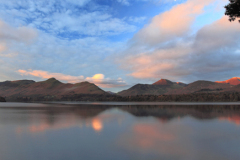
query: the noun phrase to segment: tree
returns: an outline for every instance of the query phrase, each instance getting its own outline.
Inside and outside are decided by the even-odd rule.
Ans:
[[[240,0],[229,0],[230,2],[229,4],[224,7],[226,8],[225,15],[228,15],[229,16],[229,20],[230,22],[235,20],[235,19],[240,17]],[[239,21],[240,23],[240,20]]]

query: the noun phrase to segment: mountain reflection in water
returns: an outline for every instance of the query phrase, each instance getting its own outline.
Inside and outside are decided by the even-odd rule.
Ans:
[[[128,105],[120,106],[103,105],[55,104],[9,104],[8,106],[0,107],[0,159],[74,159],[160,159],[239,159],[240,155],[239,151],[240,147],[240,106],[234,105],[228,105],[214,106],[210,105],[186,106],[149,105],[141,106]]]

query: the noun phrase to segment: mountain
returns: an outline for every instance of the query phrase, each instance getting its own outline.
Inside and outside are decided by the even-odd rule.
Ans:
[[[175,84],[176,86],[176,84],[184,87],[188,85],[187,84],[180,82],[173,82],[169,80],[165,79],[162,79],[152,84],[153,85],[158,85],[167,86],[171,86]]]
[[[233,85],[239,85],[240,83],[240,77],[234,77],[225,81],[216,81],[216,83],[227,83]]]
[[[119,92],[118,95],[123,96],[128,96],[145,95],[161,95],[166,93],[173,89],[178,89],[183,88],[183,86],[175,82],[171,82],[171,81],[166,79],[162,79],[152,84],[139,84],[135,85],[132,87],[126,90]]]
[[[173,85],[173,82],[170,81],[166,79],[162,79],[152,84],[153,85],[157,85],[168,86]]]
[[[31,80],[19,80],[15,81],[10,81],[0,82],[0,86],[17,87],[23,85],[25,85],[35,83],[35,81]]]
[[[41,100],[43,97],[45,98],[59,99],[64,96],[69,96],[79,94],[85,94],[90,95],[97,94],[95,95],[108,94],[93,83],[85,82],[78,83],[74,84],[70,84],[68,83],[66,84],[59,81],[54,78],[51,78],[45,81],[37,82],[28,80],[10,81],[1,82],[0,85],[0,96],[5,97],[6,97],[7,101],[15,100],[15,99],[19,98],[24,97],[32,99],[37,99]]]
[[[165,93],[166,92],[166,88],[165,86],[161,86],[145,84],[138,84],[126,90],[124,90],[118,93],[118,95],[123,96],[128,96],[145,95],[160,95]]]
[[[109,91],[106,92],[112,95],[116,95],[116,93]]]
[[[219,83],[208,81],[199,80],[189,84],[186,86],[180,89],[171,90],[165,94],[171,95],[169,94],[182,94],[199,93],[214,93],[219,92],[226,91],[231,88],[231,85],[229,84],[225,84]]]
[[[122,96],[126,96],[147,95],[164,95],[162,94],[169,95],[179,95],[183,94],[202,93],[210,93],[231,92],[240,92],[240,78],[231,78],[230,80],[219,82],[215,82],[200,80],[189,84],[185,84],[180,82],[173,82],[169,80],[165,79],[162,79],[152,84],[138,84],[126,90],[119,92],[118,95]]]
[[[85,82],[78,83],[74,84],[67,83],[63,83],[54,78],[51,78],[45,81],[37,82],[30,80],[26,80],[10,81],[0,82],[0,97],[5,97],[0,99],[0,101],[9,101],[152,101],[156,100],[163,101],[178,101],[182,100],[189,101],[205,101],[218,100],[216,101],[225,100],[232,100],[236,101],[240,100],[238,97],[240,92],[240,84],[236,83],[240,79],[235,77],[221,83],[217,82],[206,81],[200,80],[189,84],[185,84],[180,82],[173,82],[166,79],[162,79],[152,84],[137,84],[128,89],[115,94],[111,92],[106,92],[101,89],[93,83]],[[232,85],[237,84],[239,85]]]
[[[176,82],[177,84],[184,87],[188,85],[189,84],[187,84],[180,82]]]

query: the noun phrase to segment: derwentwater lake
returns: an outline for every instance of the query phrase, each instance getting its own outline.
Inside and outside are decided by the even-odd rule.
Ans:
[[[74,102],[70,103],[66,102],[48,103],[0,103],[0,159],[5,160],[95,160],[177,160],[240,160],[240,103],[147,103],[101,102],[87,103]]]

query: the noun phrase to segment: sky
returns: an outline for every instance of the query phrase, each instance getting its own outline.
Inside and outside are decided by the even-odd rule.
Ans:
[[[172,81],[188,83],[198,80],[220,81],[235,77],[240,77],[240,22],[228,22],[228,17],[224,15],[224,6],[228,4],[228,0],[60,0],[0,0],[0,81],[29,79],[37,81],[42,81],[52,77],[66,83],[76,83],[87,81],[94,83],[104,90],[116,92],[126,89],[138,83],[150,84],[160,79],[168,79]]]

